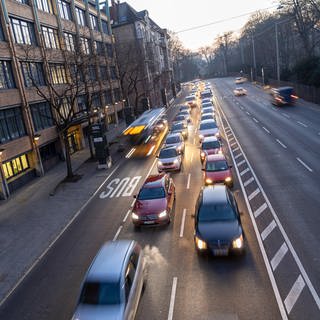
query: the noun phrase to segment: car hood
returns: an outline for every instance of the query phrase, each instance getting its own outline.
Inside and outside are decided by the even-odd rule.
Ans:
[[[209,178],[213,180],[214,183],[215,179],[217,181],[223,180],[228,177],[231,176],[230,170],[225,170],[223,171],[205,171],[205,174],[206,178]]]
[[[231,221],[227,221],[207,222],[198,222],[197,229],[197,235],[202,239],[207,242],[219,240],[226,241],[231,241],[240,235],[242,232],[241,226],[239,224],[238,220]]]
[[[205,136],[211,135],[215,135],[218,131],[218,128],[209,128],[211,129],[199,130],[199,134]]]
[[[165,197],[160,199],[144,200],[137,200],[135,203],[133,210],[136,214],[141,215],[153,214],[157,214],[165,210],[167,206],[167,202]]]
[[[120,304],[121,305],[109,305],[101,306],[93,305],[89,305],[79,304],[73,317],[72,320],[89,320],[93,319],[98,320],[106,319],[113,320],[123,320],[124,318],[124,305]]]
[[[170,158],[159,158],[159,162],[160,161],[164,163],[174,162],[175,159],[180,160],[180,157],[178,156]]]

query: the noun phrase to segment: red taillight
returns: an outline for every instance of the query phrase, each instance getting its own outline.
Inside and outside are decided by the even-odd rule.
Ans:
[[[296,99],[298,99],[298,96],[294,95],[291,95],[291,98]]]

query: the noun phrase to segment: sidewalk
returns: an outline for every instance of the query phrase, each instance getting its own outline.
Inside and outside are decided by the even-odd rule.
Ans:
[[[124,137],[118,137],[124,128],[124,124],[108,129],[108,138],[113,165],[110,169],[98,170],[96,161],[89,160],[90,154],[88,147],[72,155],[72,166],[74,173],[80,175],[81,179],[76,182],[63,183],[66,173],[66,163],[62,162],[47,172],[45,176],[37,178],[27,185],[13,193],[8,200],[0,202],[0,304],[11,289],[39,257],[49,245],[59,234],[76,213],[102,183],[109,174],[116,163],[125,155],[126,151],[118,152],[119,143],[124,143],[125,148],[129,147]]]

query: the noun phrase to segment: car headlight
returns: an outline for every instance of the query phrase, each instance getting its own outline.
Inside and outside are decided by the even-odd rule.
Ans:
[[[225,180],[225,182],[231,182],[232,180],[232,178],[231,177],[227,177]]]
[[[162,161],[158,161],[158,164],[159,166],[163,165]]]
[[[240,237],[237,238],[233,240],[232,245],[233,248],[236,249],[241,249],[243,246],[243,237],[241,233]]]
[[[203,152],[201,152],[200,156],[202,157],[200,158],[205,158],[205,153]]]
[[[173,164],[178,164],[179,162],[178,158],[177,160],[176,158],[173,162],[175,163]]]
[[[209,178],[205,178],[207,179],[205,180],[206,184],[212,184],[213,182],[213,180]]]
[[[200,250],[204,250],[207,249],[207,245],[205,241],[202,240],[196,236],[195,239],[197,248]]]
[[[199,133],[199,138],[202,139],[204,138],[204,135],[200,134]]]
[[[159,219],[160,218],[163,218],[167,216],[167,211],[165,210],[161,212],[158,214]]]
[[[220,133],[218,132],[214,135],[217,137],[221,136],[220,135]]]
[[[182,146],[178,146],[177,149],[180,153],[182,149]]]
[[[131,216],[133,220],[139,220],[139,217],[136,213],[132,212],[132,216]]]

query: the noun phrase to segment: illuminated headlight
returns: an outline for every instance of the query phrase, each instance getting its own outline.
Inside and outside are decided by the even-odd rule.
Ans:
[[[180,147],[177,147],[177,149],[180,153],[182,150],[182,146],[178,146]]]
[[[220,135],[220,133],[218,132],[214,135],[217,137],[221,136]]]
[[[183,136],[186,136],[187,134],[186,130],[185,132],[184,130],[182,133]]]
[[[220,149],[219,148],[218,154],[222,154],[222,150]]]
[[[243,237],[244,236],[240,235],[241,236],[233,240],[232,245],[233,248],[236,249],[241,249],[243,246]]]
[[[160,213],[158,215],[159,218],[163,218],[167,216],[167,213],[165,209],[164,211],[163,211]]]
[[[205,180],[206,184],[212,184],[213,182],[213,180],[209,178],[208,178]]]
[[[199,250],[203,250],[207,249],[207,245],[206,242],[197,237],[195,237],[196,245]]]
[[[204,137],[204,135],[200,134],[199,137],[201,139],[205,138]]]
[[[231,177],[227,177],[225,180],[225,182],[231,182],[232,180],[232,178]]]
[[[158,164],[159,166],[163,165],[162,161],[158,161]]]
[[[135,220],[139,220],[139,217],[136,213],[132,212],[132,219]]]
[[[205,158],[205,153],[203,152],[201,152],[200,156],[202,157],[200,158]]]
[[[173,164],[178,164],[179,162],[178,158],[177,160],[176,158],[173,162],[175,163]]]

